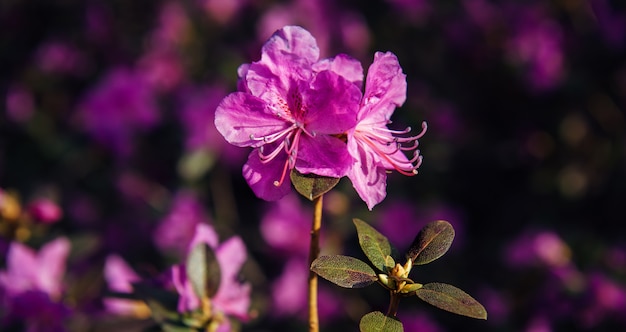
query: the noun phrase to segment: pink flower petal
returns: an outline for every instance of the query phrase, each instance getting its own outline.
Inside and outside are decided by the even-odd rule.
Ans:
[[[389,52],[385,53],[377,52],[373,62],[368,71],[366,82],[365,91],[359,116],[360,120],[372,116],[382,120],[389,119],[395,108],[402,105],[406,99],[406,91],[407,87],[405,74],[403,74],[397,58],[393,53]]]
[[[377,165],[376,156],[372,151],[360,145],[353,141],[347,143],[350,152],[356,161],[352,168],[348,171],[347,175],[356,191],[364,202],[365,202],[370,210],[377,204],[381,202],[386,196],[386,181],[387,177],[385,168],[381,167],[372,167],[372,165]]]
[[[242,147],[249,146],[256,147],[263,144],[263,140],[253,138],[259,138],[282,130],[288,127],[288,124],[283,120],[275,116],[266,106],[266,102],[249,94],[240,92],[236,92],[230,94],[224,98],[216,110],[215,115],[215,125],[218,130],[229,143]]]
[[[281,29],[276,31],[263,46],[262,51],[262,57],[260,62],[266,64],[271,64],[280,63],[286,57],[295,59],[299,58],[312,64],[318,60],[319,56],[319,50],[315,38],[306,30],[298,26],[286,26]]]
[[[364,75],[363,68],[359,61],[345,54],[340,54],[332,58],[323,59],[316,63],[312,67],[315,72],[320,72],[326,70],[331,71],[345,78],[354,84],[360,89],[362,87]]]
[[[270,201],[274,201],[280,199],[290,192],[290,182],[289,178],[284,179],[280,186],[275,186],[273,182],[279,181],[283,176],[285,162],[287,161],[287,155],[283,153],[279,155],[268,163],[262,163],[259,158],[258,151],[255,149],[249,154],[248,161],[243,167],[243,175],[246,180],[253,191],[259,198]],[[284,174],[286,178],[290,174]]]
[[[361,97],[361,92],[356,86],[344,78],[330,71],[323,71],[317,75],[311,83],[309,90],[302,91],[303,104],[307,106],[306,122],[308,131],[318,134],[341,134],[354,127],[357,120],[358,105]]]
[[[53,297],[59,296],[61,292],[62,281],[66,266],[66,262],[70,249],[70,243],[68,239],[62,237],[48,243],[41,248],[39,252],[38,263],[38,284],[41,290],[45,291]]]
[[[298,158],[295,168],[300,172],[304,174],[312,173],[317,175],[340,178],[344,176],[353,163],[353,160],[348,151],[344,142],[338,138],[326,135],[318,135],[315,137],[310,137],[306,135],[302,135],[300,139],[302,147],[298,153]]]

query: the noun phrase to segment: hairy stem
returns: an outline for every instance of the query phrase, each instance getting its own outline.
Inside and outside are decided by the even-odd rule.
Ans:
[[[323,195],[321,195],[314,200],[314,213],[311,231],[311,236],[309,258],[308,262],[310,267],[312,263],[318,256],[320,251],[319,242],[322,215]],[[308,288],[309,310],[309,332],[318,332],[319,330],[318,305],[317,300],[317,287],[318,283],[317,274],[309,270]]]

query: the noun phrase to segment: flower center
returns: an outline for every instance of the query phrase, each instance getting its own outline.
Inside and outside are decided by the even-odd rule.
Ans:
[[[294,168],[297,157],[300,138],[303,133],[311,137],[316,136],[315,132],[309,132],[305,127],[306,125],[304,117],[307,113],[306,106],[302,104],[302,99],[300,93],[296,90],[289,92],[289,103],[280,97],[270,108],[274,111],[275,116],[285,121],[289,126],[284,129],[268,135],[260,137],[250,136],[251,140],[260,141],[265,143],[258,148],[258,152],[261,163],[268,163],[278,156],[283,150],[287,155],[287,159],[284,163],[280,178],[272,183],[277,187],[282,185],[288,171]],[[271,145],[272,149],[267,154],[265,147]]]

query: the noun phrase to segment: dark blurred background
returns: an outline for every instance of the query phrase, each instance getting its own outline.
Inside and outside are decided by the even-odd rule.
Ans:
[[[42,196],[57,202],[64,213],[59,223],[15,235],[3,234],[2,256],[11,240],[37,247],[54,236],[68,236],[74,244],[67,271],[69,305],[76,314],[68,325],[71,330],[98,330],[98,320],[89,318],[100,309],[103,289],[102,263],[107,254],[118,253],[145,276],[172,263],[159,251],[152,234],[180,192],[190,192],[201,204],[222,238],[238,235],[244,239],[250,256],[241,276],[253,284],[253,308],[259,315],[243,326],[243,331],[304,330],[303,313],[281,310],[274,287],[288,258],[266,242],[261,221],[277,205],[256,199],[240,174],[248,151],[228,146],[213,128],[213,111],[223,96],[236,89],[237,66],[258,60],[262,44],[275,30],[285,25],[301,25],[316,37],[323,57],[346,53],[360,60],[366,70],[377,50],[396,53],[408,80],[407,102],[393,114],[394,126],[418,129],[422,120],[428,123],[428,133],[419,141],[424,160],[417,176],[389,175],[386,200],[369,212],[345,178],[325,199],[325,252],[340,252],[363,258],[351,219],[361,217],[383,232],[402,252],[426,221],[448,219],[458,232],[450,253],[425,267],[415,267],[412,277],[419,282],[442,281],[462,288],[486,306],[490,318],[485,322],[454,316],[412,299],[402,300],[400,317],[407,331],[614,331],[626,329],[626,213],[624,207],[626,195],[626,3],[602,0],[506,1],[471,0],[461,1],[392,0],[378,1],[238,0],[156,1],[1,0],[0,11],[0,90],[5,98],[0,115],[0,188],[26,201]],[[386,311],[388,297],[382,289],[344,290],[320,281],[334,296],[319,305],[332,311],[322,318],[322,330],[356,329],[359,317],[372,310]],[[310,210],[309,202],[296,197],[297,205]],[[307,240],[306,225],[298,236]]]

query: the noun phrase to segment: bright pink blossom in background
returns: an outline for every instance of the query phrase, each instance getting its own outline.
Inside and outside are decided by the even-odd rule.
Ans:
[[[318,61],[319,50],[312,35],[300,27],[288,26],[276,32],[263,47],[261,60],[242,67],[239,72],[242,80],[240,86],[245,92],[230,93],[216,109],[215,125],[228,142],[238,146],[254,148],[243,168],[244,177],[258,197],[268,200],[278,200],[290,191],[289,173],[293,168],[302,173],[333,177],[343,177],[352,163],[344,142],[338,137],[355,125],[356,111],[361,94],[357,87],[343,77],[330,70],[314,72],[311,67]]]
[[[28,332],[59,331],[64,331],[63,321],[69,314],[69,309],[60,301],[63,294],[63,277],[65,273],[67,259],[70,249],[70,242],[65,238],[59,238],[44,245],[38,252],[20,243],[15,242],[11,244],[7,255],[6,270],[0,272],[0,319],[10,321],[22,321],[25,325]]]
[[[282,273],[273,282],[271,287],[272,299],[272,315],[277,317],[288,316],[295,316],[301,318],[304,322],[308,317],[307,307],[308,305],[307,282],[309,275],[307,267],[308,263],[307,256],[291,257],[285,264]],[[342,316],[344,312],[343,308],[345,304],[337,293],[334,285],[325,282],[319,285],[318,294],[318,301],[320,305],[318,309],[321,322],[327,322]]]
[[[251,289],[250,284],[238,282],[238,274],[247,257],[245,243],[238,237],[232,237],[218,245],[218,237],[213,228],[206,224],[197,224],[195,235],[188,248],[189,253],[195,246],[202,243],[206,244],[214,250],[220,267],[220,284],[214,297],[210,299],[213,312],[235,317],[244,321],[249,318],[250,295]],[[185,312],[197,309],[200,305],[200,300],[192,289],[191,283],[187,277],[184,264],[172,266],[171,273],[172,281],[179,295],[178,312]],[[218,331],[230,331],[227,319]]]
[[[309,249],[311,220],[312,210],[304,207],[302,203],[299,201],[299,197],[292,193],[277,202],[267,203],[271,205],[261,220],[260,231],[265,241],[273,250],[277,254],[292,256],[296,256],[307,257]]]

